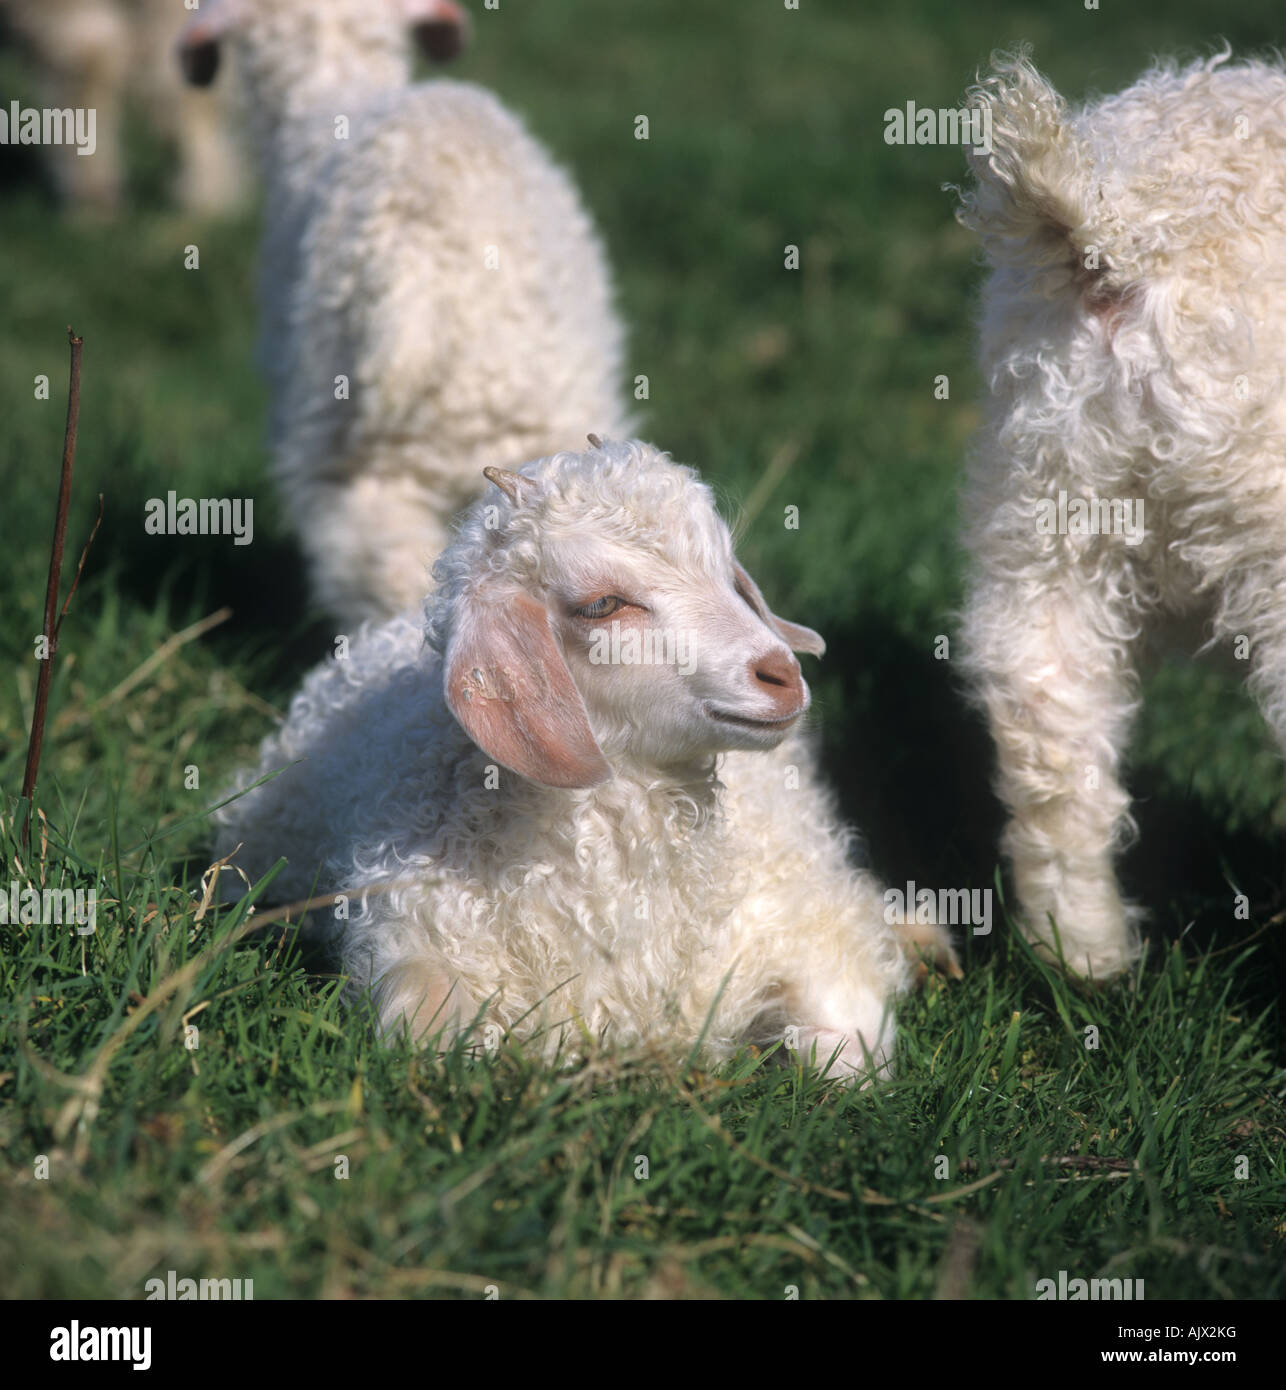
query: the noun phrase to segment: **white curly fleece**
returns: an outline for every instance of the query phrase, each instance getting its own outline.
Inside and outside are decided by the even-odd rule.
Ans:
[[[481,491],[484,465],[511,466],[582,442],[587,431],[627,433],[632,423],[621,392],[623,337],[600,240],[571,180],[496,96],[477,86],[446,80],[412,84],[408,24],[413,12],[444,8],[422,0],[205,0],[192,37],[226,36],[235,46],[265,180],[261,356],[272,385],[274,467],[286,517],[306,554],[315,598],[347,625],[391,615],[421,601],[453,516]]]
[[[1112,861],[1133,828],[1120,768],[1139,698],[1135,666],[1143,638],[1164,616],[1206,618],[1213,639],[1246,638],[1252,687],[1278,738],[1286,738],[1286,326],[1286,72],[1272,63],[1229,63],[1226,53],[1183,67],[1160,63],[1123,93],[1072,111],[1023,56],[1001,60],[970,96],[991,113],[993,153],[972,155],[977,184],[965,197],[961,218],[978,232],[992,269],[984,294],[981,353],[992,396],[965,497],[971,570],[964,634],[974,689],[990,720],[998,752],[998,787],[1011,815],[1004,839],[1028,935],[1052,951],[1056,927],[1068,965],[1100,977],[1125,968],[1138,956],[1138,909],[1122,902]],[[1129,502],[1135,526],[1047,525],[1061,494],[1122,518]]]

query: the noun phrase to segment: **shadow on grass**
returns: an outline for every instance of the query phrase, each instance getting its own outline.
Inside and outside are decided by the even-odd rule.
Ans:
[[[252,543],[238,546],[231,536],[147,535],[142,526],[104,527],[95,543],[95,563],[113,568],[120,591],[147,609],[164,603],[177,627],[225,607],[232,609],[232,617],[204,637],[223,663],[234,668],[246,662],[265,684],[264,695],[290,695],[310,668],[332,653],[336,626],[310,606],[304,563],[296,545],[257,508]],[[142,517],[155,487],[128,478],[116,487],[112,506],[120,515]]]
[[[848,629],[828,625],[831,642],[820,687],[826,775],[838,789],[843,814],[861,830],[873,870],[886,882],[899,888],[911,879],[920,887],[988,888],[993,886],[1004,813],[993,791],[994,754],[984,720],[964,702],[956,671],[948,661],[937,661],[877,617],[860,615]],[[1286,905],[1286,865],[1278,839],[1271,834],[1229,833],[1218,814],[1199,799],[1165,790],[1157,769],[1142,765],[1127,775],[1140,835],[1121,858],[1120,872],[1125,895],[1148,908],[1147,932],[1156,950],[1182,935],[1195,949],[1235,947]],[[1266,933],[1262,963],[1246,986],[1250,995],[1268,1005],[1286,994],[1286,929]],[[1236,891],[1249,898],[1249,919],[1234,916]],[[1003,917],[997,903],[992,925],[1003,930]],[[826,718],[827,704],[843,714]]]
[[[876,615],[859,615],[850,627],[827,623],[828,651],[818,685],[826,775],[839,792],[843,813],[861,831],[873,867],[883,879],[900,886],[911,880],[924,887],[990,887],[992,882],[1002,812],[990,790],[992,747],[983,722],[964,704],[950,662],[935,660]]]

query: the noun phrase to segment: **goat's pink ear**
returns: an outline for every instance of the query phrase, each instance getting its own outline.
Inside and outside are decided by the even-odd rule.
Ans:
[[[734,562],[738,590],[760,617],[792,650],[822,656],[826,646],[824,639],[814,630],[778,617],[768,607],[758,587],[745,569],[738,563]]]
[[[428,59],[437,62],[447,61],[457,57],[464,47],[470,32],[470,22],[467,12],[454,0],[402,0],[403,12],[417,44]]]
[[[447,647],[444,678],[446,698],[453,715],[480,748],[499,763],[532,780],[555,787],[581,788],[599,784],[612,774],[591,730],[586,709],[552,632],[545,606],[522,592],[508,599],[492,603],[478,600],[461,607]]]
[[[235,23],[237,0],[202,0],[199,9],[181,32],[177,44],[179,62],[185,80],[192,86],[205,87],[212,83],[218,71],[220,60],[219,41]]]

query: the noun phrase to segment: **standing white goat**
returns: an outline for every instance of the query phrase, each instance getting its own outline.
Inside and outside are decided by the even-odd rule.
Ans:
[[[588,429],[622,430],[630,423],[619,389],[622,337],[599,239],[570,180],[500,101],[481,88],[449,81],[412,85],[409,28],[432,56],[449,57],[463,39],[464,14],[452,0],[206,0],[185,34],[182,55],[191,80],[212,81],[224,37],[236,47],[266,181],[262,355],[273,382],[274,465],[286,511],[308,559],[315,596],[346,624],[388,616],[421,599],[452,515],[478,493],[483,466],[512,464],[577,443]]]
[[[12,27],[34,69],[41,98],[56,107],[94,111],[94,150],[83,157],[73,145],[51,144],[41,151],[64,199],[73,206],[111,215],[124,201],[127,180],[122,135],[125,98],[138,97],[153,128],[176,146],[178,155],[176,198],[183,208],[197,214],[228,214],[244,203],[247,183],[242,156],[229,130],[227,103],[186,89],[174,65],[173,45],[191,16],[181,0],[0,0],[0,13]]]
[[[970,96],[991,123],[990,149],[971,156],[978,182],[965,199],[962,219],[979,233],[993,270],[983,296],[982,355],[991,390],[988,420],[966,493],[971,576],[964,632],[971,676],[996,740],[1000,792],[1011,814],[1004,841],[1028,935],[1051,955],[1057,941],[1070,968],[1099,978],[1127,968],[1139,955],[1138,908],[1122,902],[1113,859],[1133,827],[1120,767],[1139,701],[1136,668],[1144,637],[1166,619],[1208,619],[1212,638],[1239,644],[1266,719],[1286,742],[1286,397],[1286,71],[1274,63],[1227,64],[1227,53],[1181,68],[1161,63],[1123,93],[1072,111],[1025,57],[1001,59]]]
[[[436,568],[440,586],[427,605],[427,632],[408,614],[359,635],[347,657],[313,671],[241,787],[286,768],[221,811],[221,855],[243,843],[237,862],[257,878],[282,854],[290,864],[273,891],[291,897],[332,889],[352,900],[352,919],[334,924],[353,990],[373,989],[384,1029],[455,1033],[476,1018],[575,1050],[580,1024],[615,1041],[686,1050],[702,1038],[707,1057],[724,1059],[743,1041],[781,1038],[849,1077],[887,1070],[894,1038],[893,1001],[911,977],[901,942],[923,944],[953,966],[950,944],[941,928],[893,929],[877,881],[849,863],[854,837],[839,821],[799,727],[811,700],[792,649],[821,654],[817,633],[775,617],[734,555],[729,534],[698,476],[643,443],[596,443],[590,453],[560,453],[511,473],[487,470],[497,488],[474,506]]]

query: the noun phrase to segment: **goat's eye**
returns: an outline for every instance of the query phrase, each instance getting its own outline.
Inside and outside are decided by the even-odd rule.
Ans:
[[[616,596],[606,595],[574,610],[576,615],[588,619],[601,619],[612,615],[625,605],[625,601]]]

